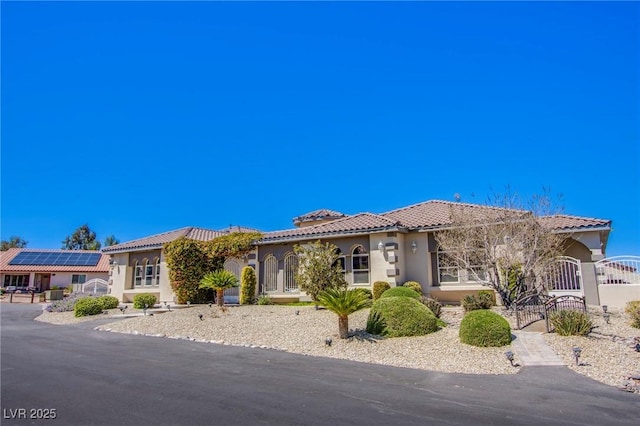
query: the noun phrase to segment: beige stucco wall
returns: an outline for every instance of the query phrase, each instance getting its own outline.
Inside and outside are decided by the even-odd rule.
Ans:
[[[405,272],[403,276],[403,282],[410,281],[415,281],[421,284],[424,294],[427,295],[431,286],[430,271],[431,267],[430,254],[428,250],[428,233],[413,232],[403,236],[404,242],[404,260],[403,269]],[[416,244],[416,252],[412,253],[411,245],[414,241]]]
[[[640,300],[640,284],[603,284],[598,286],[599,299],[600,305],[607,305],[611,307],[624,308],[629,301],[636,300]]]

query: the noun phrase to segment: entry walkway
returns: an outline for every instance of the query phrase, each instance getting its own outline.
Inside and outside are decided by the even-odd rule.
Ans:
[[[541,332],[529,332],[516,330],[512,332],[516,337],[512,342],[515,351],[521,360],[524,366],[561,366],[565,364],[546,343]]]

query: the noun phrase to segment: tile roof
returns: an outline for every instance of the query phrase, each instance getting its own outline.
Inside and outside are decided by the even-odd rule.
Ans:
[[[469,209],[472,214],[475,212],[484,215],[488,213],[498,213],[503,212],[508,209],[473,204],[432,200],[390,211],[381,215],[385,217],[398,222],[408,229],[429,228],[435,228],[445,226],[451,224],[451,215],[452,209]],[[522,211],[523,215],[528,212]]]
[[[73,266],[51,265],[9,265],[12,259],[20,253],[25,252],[46,252],[65,253],[69,252],[74,253],[100,253],[95,251],[77,250],[36,249],[16,248],[10,248],[9,250],[0,252],[0,273],[15,272],[95,272],[99,273],[102,272],[107,273],[109,270],[109,256],[102,253],[98,264],[94,266]]]
[[[543,225],[559,231],[566,230],[587,229],[597,227],[601,227],[610,228],[611,224],[611,221],[602,219],[582,217],[566,215],[553,215],[540,218],[543,224]]]
[[[318,220],[333,219],[338,219],[347,216],[343,213],[327,209],[319,209],[294,218],[293,221],[296,226],[300,223]]]
[[[379,230],[396,229],[400,226],[397,222],[379,215],[368,213],[361,213],[355,215],[342,218],[316,225],[279,231],[268,232],[264,234],[262,242],[266,242],[323,237],[334,235],[367,233]]]
[[[195,227],[185,227],[179,229],[134,240],[111,246],[102,249],[102,253],[110,253],[144,249],[154,249],[161,248],[164,244],[175,240],[181,237],[185,237],[191,239],[201,241],[207,241],[220,236],[229,234],[225,231],[218,231]]]

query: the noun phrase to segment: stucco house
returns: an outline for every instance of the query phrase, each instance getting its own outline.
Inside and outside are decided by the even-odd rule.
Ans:
[[[445,303],[458,303],[464,295],[486,288],[477,282],[471,281],[465,272],[441,266],[434,233],[451,225],[450,212],[453,205],[471,209],[483,209],[488,207],[479,205],[432,200],[378,214],[366,212],[350,215],[327,209],[318,210],[293,218],[294,228],[264,233],[255,250],[243,259],[227,259],[224,267],[239,277],[242,267],[251,266],[256,270],[258,281],[258,293],[270,295],[276,301],[306,300],[306,296],[299,288],[293,276],[299,262],[293,250],[294,245],[317,241],[330,242],[338,247],[341,265],[347,281],[351,287],[371,288],[375,281],[387,281],[392,286],[401,285],[407,281],[417,281],[422,285],[424,293]],[[111,256],[110,284],[111,294],[126,302],[131,301],[134,295],[140,293],[154,293],[160,301],[174,301],[163,251],[164,244],[181,237],[204,241],[235,231],[256,231],[248,228],[217,230],[188,227],[104,248],[102,252]],[[562,282],[553,283],[552,294],[572,294],[586,297],[588,304],[600,304],[596,263],[604,258],[611,225],[610,220],[564,215],[544,217],[543,222],[555,232],[566,234],[567,242],[562,264],[564,273]],[[236,289],[224,293],[232,298],[238,294]]]
[[[387,281],[392,286],[402,285],[405,281],[417,281],[422,285],[424,293],[445,303],[457,303],[464,295],[486,288],[477,282],[469,280],[465,272],[440,266],[440,253],[433,233],[451,225],[451,207],[455,205],[470,209],[484,209],[484,206],[433,200],[378,214],[366,213],[347,215],[331,211],[335,219],[328,221],[316,211],[294,219],[294,223],[306,225],[285,230],[266,233],[258,246],[258,272],[260,291],[270,295],[274,298],[296,299],[302,296],[293,278],[297,262],[293,249],[294,245],[318,240],[330,242],[338,247],[346,280],[351,287],[371,288],[375,281]],[[604,258],[604,252],[611,227],[609,220],[563,215],[544,217],[543,222],[556,232],[566,234],[568,238],[565,255],[567,282],[557,283],[554,294],[573,294],[587,297],[587,303],[598,304],[597,282],[594,263]],[[313,223],[314,217],[322,217],[321,221]]]
[[[179,229],[126,242],[104,248],[102,252],[111,258],[111,265],[109,273],[110,294],[116,297],[123,302],[132,302],[135,294],[148,293],[153,294],[159,302],[175,303],[175,295],[170,284],[169,275],[163,248],[164,244],[174,241],[179,238],[183,237],[199,241],[208,241],[220,236],[226,235],[232,232],[257,232],[254,228],[232,227],[222,230],[213,230],[196,227],[185,227]],[[256,250],[241,259],[226,259],[224,267],[240,278],[241,269],[245,266],[251,265],[255,266]],[[225,292],[225,297],[232,303],[238,296],[238,289],[230,289]]]
[[[18,290],[25,291],[29,288],[34,288],[37,292],[46,291],[53,287],[68,287],[72,285],[78,285],[87,283],[92,280],[108,280],[109,264],[109,256],[97,251],[12,248],[6,251],[0,252],[0,281],[3,287],[14,287]]]

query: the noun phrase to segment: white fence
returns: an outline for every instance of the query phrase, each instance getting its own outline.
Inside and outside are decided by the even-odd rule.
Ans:
[[[84,293],[96,295],[104,295],[108,294],[108,285],[107,281],[97,278],[96,278],[82,284],[73,284],[73,292]]]
[[[616,307],[624,307],[627,302],[634,300],[640,300],[640,256],[618,256],[601,260],[595,263],[596,275],[598,286],[598,293],[601,305],[606,305]]]

